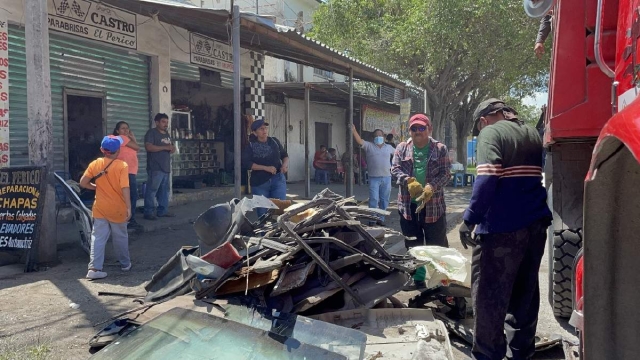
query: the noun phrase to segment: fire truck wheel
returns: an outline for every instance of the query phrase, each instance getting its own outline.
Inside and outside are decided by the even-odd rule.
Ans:
[[[571,285],[574,260],[576,255],[582,246],[582,228],[575,230],[563,230],[554,232],[553,255],[552,283],[550,283],[550,291],[553,295],[552,302],[553,311],[555,316],[569,318],[572,312],[572,301],[573,297]]]

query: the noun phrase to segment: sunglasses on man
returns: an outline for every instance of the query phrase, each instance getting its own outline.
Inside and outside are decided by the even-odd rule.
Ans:
[[[426,131],[427,127],[425,126],[412,126],[411,128],[410,126],[410,131],[413,132],[422,132]]]

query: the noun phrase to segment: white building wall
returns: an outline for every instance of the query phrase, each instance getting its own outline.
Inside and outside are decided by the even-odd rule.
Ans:
[[[300,181],[305,179],[305,166],[309,167],[313,179],[313,171],[312,164],[313,156],[316,150],[315,137],[315,122],[331,123],[331,144],[325,144],[329,147],[336,148],[340,155],[346,150],[346,110],[338,107],[324,104],[310,103],[309,140],[310,150],[309,159],[309,163],[305,163],[305,153],[304,132],[301,132],[301,123],[304,127],[304,101],[296,99],[288,99],[287,106],[289,124],[292,125],[292,130],[288,132],[288,141],[287,148],[290,159],[290,166],[289,170],[288,181]]]

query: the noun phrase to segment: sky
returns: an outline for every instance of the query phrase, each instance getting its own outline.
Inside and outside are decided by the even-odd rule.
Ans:
[[[539,108],[543,105],[547,103],[548,93],[546,92],[538,92],[531,96],[525,97],[522,102],[526,105],[533,105]]]

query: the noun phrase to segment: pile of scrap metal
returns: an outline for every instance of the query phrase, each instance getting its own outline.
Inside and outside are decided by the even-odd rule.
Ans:
[[[278,202],[279,207],[261,195],[214,206],[199,216],[194,225],[200,244],[199,248],[184,248],[154,276],[146,288],[148,292],[146,301],[157,301],[194,290],[196,299],[242,296],[251,298],[255,304],[280,311],[309,315],[360,308],[372,308],[382,303],[396,302],[392,297],[411,282],[411,276],[422,263],[408,255],[392,255],[382,246],[386,236],[400,236],[388,228],[363,226],[361,222],[377,221],[389,212],[353,206],[353,199],[345,199],[326,189],[306,204],[294,204],[290,202]],[[247,213],[258,207],[270,209],[268,213],[253,223],[247,217]],[[278,221],[271,221],[275,213]]]
[[[362,224],[378,221],[390,212],[359,207],[352,199],[346,199],[326,189],[307,203],[276,202],[257,196],[214,206],[199,216],[194,225],[199,241],[199,247],[184,247],[157,272],[146,286],[147,295],[139,300],[144,305],[113,318],[114,322],[97,334],[89,343],[95,347],[108,346],[97,354],[97,359],[118,357],[124,359],[140,357],[153,358],[161,352],[166,356],[171,348],[179,348],[182,355],[199,351],[184,344],[200,344],[204,338],[213,347],[221,339],[235,339],[238,334],[257,333],[255,342],[240,341],[247,353],[261,352],[265,345],[255,345],[264,340],[282,338],[281,343],[288,344],[292,339],[301,346],[285,346],[284,357],[275,356],[267,358],[300,358],[293,352],[305,349],[325,359],[431,359],[454,360],[446,328],[428,309],[409,309],[392,296],[413,283],[412,276],[423,263],[410,255],[393,255],[385,250],[386,241],[405,241],[401,234],[384,227],[369,227]],[[256,208],[268,208],[268,213],[252,222],[247,216]],[[203,317],[222,317],[228,324],[221,327],[219,320],[197,320]],[[164,344],[167,349],[144,345],[153,337],[155,344]],[[235,340],[228,340],[227,352]],[[269,343],[269,348],[278,349],[277,344]],[[266,339],[260,331],[268,331]]]

